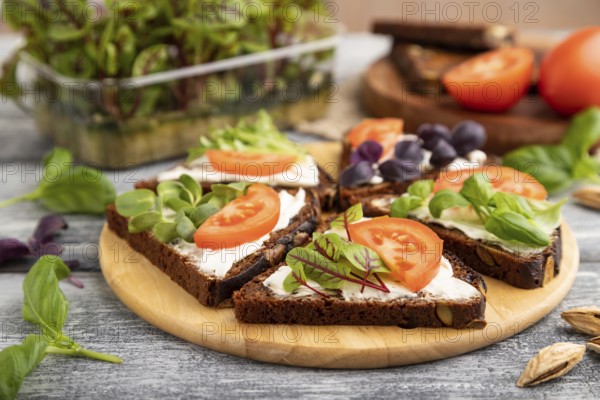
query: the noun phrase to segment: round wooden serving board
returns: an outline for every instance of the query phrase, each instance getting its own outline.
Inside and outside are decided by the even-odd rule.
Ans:
[[[447,328],[423,328],[406,330],[396,327],[356,326],[322,327],[278,325],[251,325],[237,322],[232,309],[214,309],[203,306],[145,258],[131,249],[125,242],[105,226],[100,237],[100,261],[105,279],[122,302],[140,317],[158,328],[192,343],[218,351],[265,362],[307,367],[336,368],[376,368],[412,364],[451,357],[478,349],[508,338],[536,323],[558,305],[572,287],[579,266],[579,251],[571,229],[563,225],[563,256],[560,275],[544,288],[531,291],[517,289],[495,279],[485,278],[488,286],[486,317],[488,324],[484,329],[459,330]]]
[[[473,112],[462,109],[449,95],[433,94],[426,95],[407,92],[407,83],[402,78],[391,61],[387,57],[372,65],[365,75],[362,96],[363,103],[368,112],[375,117],[396,117],[404,119],[406,130],[414,133],[422,123],[441,123],[450,127],[464,120],[476,120],[487,128],[488,138],[484,151],[491,153],[501,155],[508,151],[525,145],[536,144],[549,144],[559,142],[566,129],[568,120],[559,117],[549,108],[539,96],[527,96],[508,112],[498,114]]]

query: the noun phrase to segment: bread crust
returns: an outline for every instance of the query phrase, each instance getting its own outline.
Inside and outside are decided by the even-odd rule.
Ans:
[[[506,251],[498,246],[485,243],[479,240],[473,239],[456,229],[449,229],[434,223],[427,224],[444,242],[444,247],[456,254],[460,254],[460,258],[471,268],[480,273],[503,281],[513,286],[524,289],[534,289],[543,287],[559,274],[562,254],[562,237],[560,228],[555,231],[552,236],[552,243],[544,252],[535,254],[517,254]]]
[[[231,306],[230,300],[233,293],[256,276],[284,260],[286,253],[294,247],[306,244],[316,227],[320,218],[320,206],[314,190],[306,190],[306,204],[285,229],[272,233],[270,239],[265,242],[263,247],[235,264],[223,279],[201,272],[190,257],[183,256],[170,247],[161,242],[148,232],[136,233],[128,233],[128,220],[117,212],[114,204],[109,206],[106,211],[107,222],[110,229],[129,244],[131,248],[145,257],[153,264],[164,272],[175,282],[198,300],[203,305],[215,307]]]
[[[273,324],[332,325],[364,325],[397,326],[404,328],[426,327],[481,328],[485,326],[485,284],[480,275],[464,265],[461,260],[450,252],[444,252],[450,262],[456,277],[474,286],[480,291],[480,295],[463,301],[438,299],[421,296],[416,298],[387,301],[347,301],[340,297],[332,297],[326,298],[318,296],[305,297],[277,296],[263,285],[264,280],[273,273],[275,268],[257,277],[233,295],[236,319],[248,323]]]

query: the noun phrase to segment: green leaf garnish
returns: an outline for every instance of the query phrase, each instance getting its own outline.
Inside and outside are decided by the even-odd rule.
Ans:
[[[364,216],[361,202],[345,210],[339,217],[332,221],[330,225],[332,229],[337,229],[342,228],[344,229],[349,240],[351,240],[349,225],[356,222],[360,221]]]
[[[24,201],[34,201],[38,200],[48,209],[54,212],[61,213],[103,214],[107,205],[113,202],[115,198],[115,193],[113,185],[99,170],[89,167],[73,166],[71,153],[62,148],[55,148],[43,158],[42,179],[36,189],[31,193],[0,202],[0,208]]]
[[[449,190],[441,190],[432,198],[428,205],[431,215],[436,218],[440,218],[443,212],[444,211],[450,208],[457,207],[466,207],[472,205],[462,194]]]
[[[526,146],[513,151],[504,156],[503,164],[529,174],[536,178],[546,189],[550,193],[556,193],[567,189],[579,180],[588,180],[600,184],[600,179],[598,175],[600,171],[600,163],[589,154],[590,150],[600,139],[600,108],[592,107],[576,115],[569,126],[560,144],[556,145],[540,145]]]
[[[182,175],[178,181],[169,181],[161,182],[157,187],[158,196],[152,191],[145,189],[139,189],[124,193],[118,196],[115,202],[117,211],[121,215],[129,219],[128,228],[130,233],[152,232],[162,243],[169,243],[179,238],[187,242],[193,242],[193,236],[196,230],[208,219],[228,203],[239,197],[244,196],[247,192],[249,183],[213,184],[211,192],[204,196],[200,184],[188,175]]]
[[[301,156],[307,151],[301,146],[292,142],[282,133],[277,128],[269,115],[265,110],[260,110],[254,120],[248,119],[241,120],[236,126],[212,131],[208,137],[201,138],[198,146],[189,150],[189,154],[188,161],[190,162],[204,155],[206,151],[211,149],[261,153],[291,154]]]
[[[551,237],[547,232],[553,229],[560,224],[562,206],[566,201],[555,203],[530,199],[514,194],[494,190],[483,174],[475,174],[465,181],[459,194],[449,190],[442,190],[436,193],[429,201],[428,206],[429,212],[433,218],[441,218],[444,211],[454,207],[471,207],[475,210],[483,228],[501,239],[536,247],[550,245]],[[409,187],[408,193],[399,198],[392,204],[391,217],[404,218],[409,217],[411,212],[424,205],[426,201],[409,193],[427,193],[427,191],[421,192],[422,184],[415,188]]]
[[[43,256],[34,265],[27,274],[23,283],[24,300],[23,305],[23,319],[36,325],[41,329],[43,335],[28,335],[22,344],[7,347],[0,352],[0,399],[14,399],[18,392],[24,379],[33,369],[39,365],[47,354],[59,354],[77,357],[86,357],[92,359],[114,363],[123,363],[122,359],[115,356],[95,352],[82,347],[72,339],[64,334],[62,330],[68,313],[68,302],[59,286],[59,281],[70,275],[70,270],[58,256]]]

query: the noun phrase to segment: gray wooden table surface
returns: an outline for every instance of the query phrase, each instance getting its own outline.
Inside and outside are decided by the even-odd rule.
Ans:
[[[94,399],[115,398],[255,398],[422,398],[426,399],[497,398],[551,399],[560,398],[600,398],[600,356],[588,353],[583,362],[565,377],[532,389],[518,389],[514,384],[528,360],[541,348],[559,341],[584,342],[586,337],[574,333],[558,317],[561,311],[574,306],[600,305],[600,213],[584,209],[570,202],[565,207],[565,218],[574,230],[581,250],[581,266],[574,288],[560,306],[535,326],[510,339],[475,352],[450,359],[420,365],[380,370],[332,370],[306,369],[265,364],[222,354],[187,343],[157,329],[140,319],[119,302],[99,272],[97,240],[104,221],[102,217],[66,216],[70,227],[59,238],[66,246],[66,258],[77,258],[83,263],[76,275],[86,284],[83,291],[65,283],[62,287],[71,303],[67,329],[75,340],[95,350],[117,354],[126,361],[120,366],[80,359],[48,357],[26,380],[18,398]],[[39,160],[52,144],[38,136],[32,121],[7,100],[0,102],[0,200],[28,192],[34,188],[39,175]],[[19,262],[0,269],[0,349],[19,341],[32,329],[21,321],[22,290],[21,286],[28,263]],[[346,78],[358,73],[387,47],[387,43],[360,34],[342,43],[338,65],[340,75]],[[0,237],[28,238],[39,218],[47,213],[37,204],[22,204],[0,210]],[[171,163],[160,163],[122,173],[109,173],[119,192],[129,189],[136,180],[153,175]]]

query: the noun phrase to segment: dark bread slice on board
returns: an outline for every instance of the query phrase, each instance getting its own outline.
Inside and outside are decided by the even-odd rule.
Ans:
[[[263,247],[234,264],[224,277],[219,277],[202,272],[191,257],[180,254],[173,248],[161,242],[148,232],[129,234],[128,227],[128,219],[118,214],[114,205],[108,206],[106,214],[109,228],[128,243],[131,248],[145,257],[201,303],[206,306],[219,307],[231,306],[231,295],[256,276],[283,261],[286,255],[292,248],[306,244],[315,230],[320,219],[320,207],[318,199],[313,190],[306,190],[306,198],[304,207],[299,212],[290,222],[286,228],[272,233],[270,238],[264,242]]]
[[[478,295],[464,300],[434,298],[421,293],[415,298],[404,298],[387,301],[361,300],[346,300],[340,296],[331,296],[327,298],[317,295],[306,297],[283,296],[275,294],[262,283],[275,271],[270,270],[252,280],[233,296],[236,319],[246,323],[273,324],[329,325],[364,325],[397,326],[404,328],[429,327],[480,328],[485,327],[485,283],[478,273],[465,266],[461,260],[446,250],[443,255],[450,261],[455,277],[478,289]]]
[[[318,167],[319,177],[319,185],[311,189],[315,192],[319,200],[322,210],[328,210],[332,209],[335,207],[337,200],[337,186],[336,182],[330,174],[321,167]],[[147,189],[155,191],[159,183],[158,178],[150,178],[150,179],[138,181],[135,185],[135,189]],[[199,182],[205,194],[211,191],[211,186],[215,182]],[[225,184],[233,182],[220,182]]]
[[[469,237],[459,230],[446,228],[438,224],[419,221],[430,227],[444,242],[444,247],[460,257],[469,267],[480,273],[503,281],[513,286],[524,289],[534,289],[542,287],[559,274],[562,251],[561,229],[557,229],[552,236],[552,243],[544,252],[531,254],[524,251],[519,254],[512,253],[498,246],[474,239]],[[364,191],[362,199],[364,215],[377,216],[389,215],[392,202],[398,197],[394,195],[377,195],[373,190],[370,192]]]
[[[562,252],[562,241],[560,228],[555,231],[552,236],[552,243],[541,253],[529,253],[525,251],[518,253],[513,253],[494,245],[470,238],[460,231],[455,229],[449,229],[434,223],[425,224],[436,232],[444,242],[444,247],[460,256],[463,261],[477,272],[498,279],[518,288],[527,289],[536,289],[546,285],[559,274]]]

